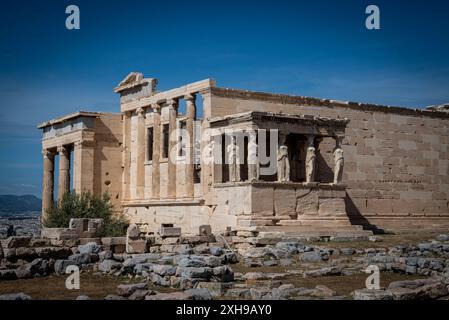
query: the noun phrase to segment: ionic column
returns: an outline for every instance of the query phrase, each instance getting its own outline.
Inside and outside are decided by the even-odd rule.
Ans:
[[[138,108],[136,111],[138,117],[137,122],[137,134],[136,151],[137,155],[136,160],[136,181],[137,199],[144,199],[145,177],[145,143],[145,110],[142,108]]]
[[[47,212],[53,205],[54,200],[53,196],[54,192],[54,153],[47,150],[43,150],[43,178],[42,201],[42,210],[41,221],[44,222],[47,216]]]
[[[316,152],[314,144],[314,139],[316,138],[312,135],[307,136],[306,155],[305,165],[306,179],[306,183],[311,183],[315,181],[316,161]]]
[[[161,139],[161,110],[160,105],[156,104],[152,104],[153,114],[153,146],[152,169],[152,199],[160,199],[160,157],[161,143],[160,145]]]
[[[196,115],[195,94],[189,94],[184,97],[186,104],[186,113],[187,117],[186,124],[186,129],[188,137],[188,144],[186,147],[186,164],[185,168],[186,180],[186,197],[193,198],[194,196],[194,140],[194,123]]]
[[[59,166],[58,189],[58,201],[60,202],[65,194],[70,191],[70,149],[64,146],[57,147],[57,149],[59,156]]]
[[[168,166],[168,174],[167,193],[167,197],[171,199],[176,199],[177,195],[176,188],[176,183],[177,169],[176,165],[177,157],[176,147],[177,143],[177,136],[176,132],[177,130],[176,126],[177,110],[178,105],[176,100],[170,99],[167,103],[169,115],[169,143]]]

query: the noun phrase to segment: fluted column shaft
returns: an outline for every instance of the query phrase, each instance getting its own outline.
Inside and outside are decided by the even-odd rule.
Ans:
[[[186,123],[186,129],[188,137],[188,144],[186,147],[186,165],[185,169],[186,179],[186,196],[190,198],[194,198],[194,145],[195,141],[194,136],[194,123],[196,116],[195,95],[189,94],[184,97],[186,104],[186,114],[187,118]]]
[[[139,108],[136,110],[138,119],[137,120],[137,146],[136,169],[136,175],[137,197],[139,199],[144,199],[145,179],[145,119],[145,111],[143,108]]]
[[[176,185],[177,167],[177,154],[176,150],[177,140],[177,136],[176,132],[177,130],[176,126],[177,110],[177,101],[172,99],[167,101],[168,108],[169,112],[169,144],[168,167],[168,176],[167,193],[167,197],[171,199],[176,199],[177,195]]]
[[[153,111],[153,146],[152,169],[152,199],[160,199],[160,157],[161,143],[160,145],[161,139],[161,116],[160,111],[161,113],[160,106],[157,104],[152,105]]]
[[[130,124],[131,120],[131,112],[125,112],[123,115],[123,137],[122,160],[123,171],[122,182],[123,180],[122,189],[123,199],[128,200],[130,197],[130,174],[131,150],[130,146],[131,142],[131,128]]]
[[[58,189],[58,201],[60,202],[65,194],[70,191],[70,149],[64,146],[60,146],[62,147],[58,147],[59,161],[59,166]]]
[[[54,153],[44,149],[43,154],[43,178],[42,201],[42,210],[41,221],[44,222],[47,216],[47,211],[53,206],[54,198]]]

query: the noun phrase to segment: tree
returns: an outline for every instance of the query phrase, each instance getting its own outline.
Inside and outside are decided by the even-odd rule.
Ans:
[[[74,192],[67,192],[63,197],[61,201],[47,211],[47,217],[43,223],[45,227],[54,228],[67,228],[71,218],[99,218],[103,219],[104,223],[103,229],[99,231],[99,236],[122,236],[126,234],[126,229],[129,223],[126,217],[121,213],[114,212],[114,208],[110,201],[109,195],[105,192],[102,197],[93,195],[89,192],[83,192],[79,194]]]

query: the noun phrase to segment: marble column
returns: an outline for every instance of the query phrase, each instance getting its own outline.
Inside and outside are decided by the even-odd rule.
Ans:
[[[60,202],[65,194],[70,191],[70,149],[65,146],[61,146],[57,149],[59,156],[59,165],[58,188],[58,201]]]
[[[160,145],[161,139],[161,110],[160,105],[156,104],[152,104],[153,114],[153,146],[152,169],[152,199],[159,200],[160,198],[160,157],[161,143]]]
[[[136,181],[137,199],[144,199],[145,179],[145,148],[146,150],[145,143],[145,111],[143,108],[139,108],[136,110],[137,116],[137,122],[136,155],[137,153],[136,162]]]
[[[47,216],[47,211],[53,206],[54,200],[54,156],[56,155],[48,150],[43,150],[43,178],[42,201],[42,210],[41,221],[44,222]]]
[[[187,117],[186,124],[186,129],[188,137],[188,144],[186,147],[186,164],[185,168],[186,180],[186,187],[185,185],[186,193],[186,197],[193,198],[194,196],[194,143],[195,139],[194,134],[194,123],[196,116],[195,94],[189,94],[184,97],[186,104],[186,113]]]
[[[314,142],[315,137],[313,135],[309,135],[308,137],[307,135],[306,155],[305,166],[306,179],[306,183],[311,183],[315,181],[316,161],[316,151],[315,147]]]
[[[167,101],[168,112],[169,114],[169,143],[168,166],[168,171],[167,194],[167,198],[176,199],[177,195],[176,185],[177,169],[177,152],[176,148],[177,144],[177,129],[176,125],[177,112],[178,104],[176,100],[171,99]]]
[[[130,199],[130,173],[131,151],[130,147],[131,143],[131,128],[130,124],[131,120],[131,112],[125,112],[123,115],[123,136],[122,159],[122,166],[123,170],[122,181],[122,192],[124,201]]]

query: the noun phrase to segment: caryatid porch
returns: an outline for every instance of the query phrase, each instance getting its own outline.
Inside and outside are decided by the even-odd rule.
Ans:
[[[221,188],[242,187],[252,195],[245,200],[250,203],[244,215],[239,216],[239,226],[296,226],[351,227],[345,208],[346,188],[342,181],[344,161],[342,143],[346,127],[349,121],[345,119],[332,119],[260,112],[249,112],[210,120],[215,151],[214,178],[214,188],[218,193]]]

